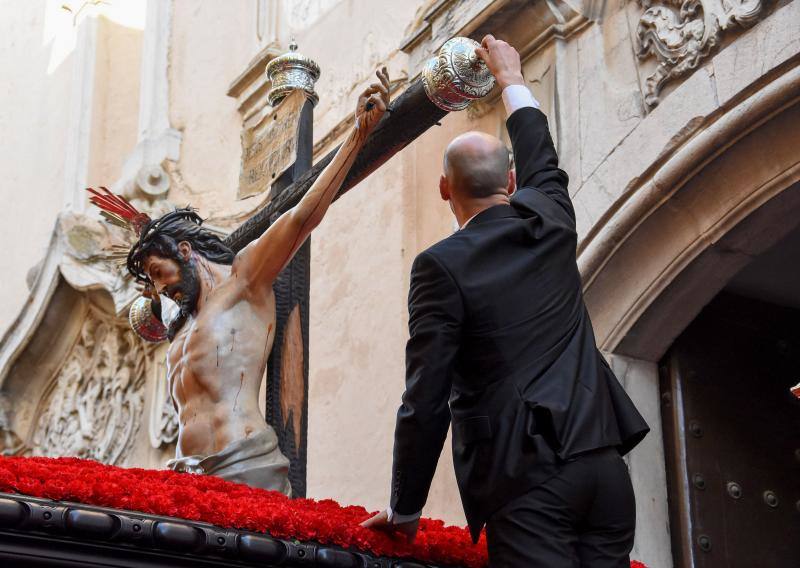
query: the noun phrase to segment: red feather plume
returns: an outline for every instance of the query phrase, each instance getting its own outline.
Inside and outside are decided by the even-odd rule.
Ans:
[[[139,212],[128,200],[121,196],[113,193],[105,187],[101,186],[98,190],[91,188],[85,189],[92,194],[89,201],[102,210],[101,213],[105,219],[113,224],[127,228],[134,231],[138,237],[145,225],[151,221],[150,217],[146,214]]]

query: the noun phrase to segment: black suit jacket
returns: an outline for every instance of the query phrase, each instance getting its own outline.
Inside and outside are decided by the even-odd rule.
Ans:
[[[422,252],[413,264],[409,297],[409,330],[406,387],[396,424],[391,507],[400,514],[412,514],[422,509],[452,417],[454,465],[465,512],[474,540],[491,513],[554,474],[563,460],[592,449],[613,445],[626,454],[650,430],[599,352],[584,303],[576,258],[577,239],[574,212],[567,190],[568,177],[560,168],[544,114],[530,107],[514,111],[507,122],[515,158],[518,188],[509,205],[497,205],[481,212],[466,227]]]

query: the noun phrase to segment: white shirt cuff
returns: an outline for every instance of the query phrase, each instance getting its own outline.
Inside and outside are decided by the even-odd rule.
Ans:
[[[516,84],[507,86],[502,92],[502,98],[508,117],[517,110],[524,107],[532,107],[538,109],[540,108],[540,104],[526,86]]]
[[[421,511],[413,514],[395,514],[391,507],[386,508],[389,525],[393,525],[402,524],[418,520],[421,516]]]

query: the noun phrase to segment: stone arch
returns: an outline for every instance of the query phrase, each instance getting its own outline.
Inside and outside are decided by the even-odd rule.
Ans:
[[[658,167],[654,167],[635,192],[620,201],[606,214],[604,221],[583,241],[579,261],[584,279],[586,301],[593,318],[599,346],[604,350],[648,361],[658,361],[675,338],[732,276],[800,223],[800,121],[800,68],[796,67],[775,78],[728,109],[723,109],[709,126],[678,149]]]

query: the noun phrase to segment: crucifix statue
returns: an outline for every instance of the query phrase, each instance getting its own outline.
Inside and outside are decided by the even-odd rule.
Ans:
[[[134,304],[130,319],[141,336],[159,339],[163,330],[171,342],[168,354],[168,382],[179,418],[178,454],[168,465],[179,471],[209,474],[263,488],[302,495],[305,491],[304,439],[306,426],[307,352],[308,238],[334,199],[360,181],[450,111],[464,107],[466,101],[486,95],[493,85],[491,75],[474,53],[477,43],[462,37],[449,41],[428,65],[421,80],[412,84],[389,110],[389,79],[385,68],[376,73],[378,79],[359,96],[352,128],[342,144],[311,168],[311,112],[314,98],[302,79],[293,87],[309,96],[301,106],[295,163],[274,178],[270,203],[224,241],[202,227],[202,218],[191,208],[179,209],[153,220],[107,190],[93,191],[92,203],[100,207],[107,220],[131,228],[137,239],[125,258],[128,271],[147,286],[145,299]],[[281,79],[296,77],[297,58],[284,59],[288,73],[273,77],[274,105],[289,95],[293,88],[282,89]],[[267,423],[258,410],[258,390],[270,360]],[[178,308],[170,310],[160,305],[159,296],[167,296]],[[293,475],[287,453],[293,458]]]

